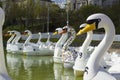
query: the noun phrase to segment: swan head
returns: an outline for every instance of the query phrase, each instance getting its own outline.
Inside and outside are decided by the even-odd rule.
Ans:
[[[28,30],[23,31],[29,33],[32,31]]]
[[[60,34],[62,32],[62,28],[56,28],[55,33],[54,31],[53,35]]]
[[[19,32],[15,30],[14,30],[10,32],[12,32],[12,34],[18,34]]]
[[[12,32],[11,30],[11,35],[17,36],[15,35],[21,36],[21,33],[15,30],[13,30]]]
[[[37,33],[40,35],[41,35],[41,32]]]
[[[16,36],[15,32],[13,31],[12,30],[10,34]]]
[[[49,31],[47,34],[50,35]]]
[[[93,14],[88,17],[86,21],[86,25],[85,28],[79,31],[79,34],[83,34],[89,31],[90,31],[102,28],[106,28],[109,24],[111,22],[112,22],[110,18],[106,15],[101,13],[95,13],[97,14]]]
[[[12,31],[7,31],[7,33],[3,35],[6,36],[4,37],[11,36],[12,35]]]
[[[23,34],[25,35],[29,35],[32,34],[30,30],[25,30]]]
[[[84,28],[86,25],[86,23],[84,23],[80,25],[79,28]]]
[[[66,32],[70,31],[70,26],[65,26],[61,29],[63,30],[59,33],[61,34],[68,33]]]
[[[88,24],[84,23],[79,26],[80,30],[86,26]],[[80,31],[76,34],[77,36],[81,34]]]

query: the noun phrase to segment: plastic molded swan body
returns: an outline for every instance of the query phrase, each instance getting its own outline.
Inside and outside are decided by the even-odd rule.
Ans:
[[[12,31],[14,36],[15,35],[17,36],[13,39],[11,49],[11,53],[18,54],[22,54],[23,48],[23,43],[19,43],[18,41],[20,40],[21,36],[20,32],[14,30]]]
[[[0,10],[0,80],[11,80],[11,78],[9,76],[6,68],[5,59],[3,47],[3,43],[2,32],[2,27],[4,23],[5,18],[5,14],[3,10],[2,9],[1,7]]]
[[[55,46],[54,54],[53,58],[55,63],[62,63],[62,47],[66,40],[67,40],[68,36],[68,34],[66,33],[64,34],[62,34],[62,35],[58,41],[57,42]],[[62,28],[58,28],[56,29],[58,34],[62,32]]]
[[[80,48],[79,53],[80,53],[82,54],[78,54],[78,56],[75,61],[75,63],[73,67],[74,71],[74,75],[76,76],[80,76],[83,75],[85,67],[90,56],[90,55],[94,49],[94,47],[92,47],[92,48],[89,52],[89,47],[90,43],[92,40],[93,33],[94,32],[90,31],[88,33],[87,31],[87,36],[84,42]],[[87,24],[83,24],[79,27],[82,28],[80,27],[85,27],[86,25]],[[90,46],[90,48],[91,48],[91,47]]]
[[[111,45],[114,39],[115,34],[115,30],[114,25],[110,18],[104,14],[100,13],[96,14],[94,14],[88,17],[87,20],[87,26],[83,29],[81,30],[81,34],[89,31],[101,28],[104,28],[105,30],[105,35],[103,39],[100,43],[95,49],[91,55],[86,65],[83,79],[86,80],[119,80],[120,78],[120,73],[111,73],[107,72],[102,68],[100,66],[100,61],[103,59],[104,55]]]
[[[11,52],[12,40],[14,39],[15,35],[12,35],[12,31],[8,31],[7,34],[7,35],[11,35],[12,36],[8,39],[6,47],[7,52]]]

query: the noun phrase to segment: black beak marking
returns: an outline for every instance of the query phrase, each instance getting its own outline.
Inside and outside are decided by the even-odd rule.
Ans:
[[[87,20],[86,22],[87,24],[91,24],[95,23],[96,28],[98,28],[98,25],[101,20],[100,18],[96,18],[98,19]]]

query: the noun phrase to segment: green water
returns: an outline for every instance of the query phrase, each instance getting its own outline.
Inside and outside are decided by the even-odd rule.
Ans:
[[[7,63],[7,67],[9,74],[13,80],[82,80],[82,77],[77,77],[77,78],[75,77],[72,69],[64,69],[62,65],[63,64],[57,64],[53,63],[53,59],[52,56],[27,56],[17,55],[7,54],[6,57]]]

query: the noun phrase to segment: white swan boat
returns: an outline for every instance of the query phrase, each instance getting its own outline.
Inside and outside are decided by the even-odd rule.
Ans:
[[[79,50],[79,52],[82,54],[78,54],[77,59],[76,57],[75,63],[73,67],[74,71],[74,75],[76,76],[80,76],[83,75],[85,66],[86,66],[86,64],[90,55],[94,49],[94,47],[92,47],[92,50],[91,48],[89,52],[89,46],[91,42],[93,34],[93,33],[94,32],[90,31],[88,33],[87,31],[87,36],[85,40]],[[80,28],[82,28],[86,26],[85,22],[84,24],[82,24],[81,23]],[[77,36],[79,34],[78,32]]]
[[[40,53],[43,53],[43,55],[54,55],[54,46],[55,46],[53,42],[50,41],[50,34],[48,32],[48,37],[46,42],[41,42],[43,43],[39,44],[39,47]],[[41,37],[43,36],[41,35],[40,35]]]
[[[63,46],[62,50],[62,54],[63,64],[65,68],[72,68],[74,64],[74,62],[78,54],[75,47],[70,47],[68,46],[72,43],[76,36],[76,33],[74,29],[70,26],[67,26],[63,27],[63,35],[65,33],[69,35],[70,37],[69,36],[67,40]]]
[[[15,35],[12,34],[12,31],[8,31],[6,35],[5,33],[6,36],[11,36],[7,41],[6,48],[7,52],[11,52],[12,40],[14,39]]]
[[[6,68],[5,59],[3,47],[3,42],[2,33],[2,29],[5,19],[5,14],[3,10],[2,9],[1,7],[0,9],[0,80],[11,80],[10,76],[9,76]]]
[[[12,42],[11,51],[12,54],[22,54],[23,48],[23,43],[20,43],[19,41],[21,37],[21,36],[20,32],[19,32],[15,30],[14,30],[12,31],[11,31],[13,35],[16,35]]]
[[[66,26],[62,28],[63,29],[59,28],[55,29],[59,32],[56,33],[63,35],[61,37],[56,44],[55,48],[54,57],[54,62],[59,63],[64,63],[64,67],[72,67],[74,63],[74,59],[76,58],[77,54],[74,49],[76,49],[72,47],[68,47],[72,42],[75,38],[75,34],[76,36],[75,31],[74,29],[67,26]]]
[[[23,53],[26,55],[37,55],[39,51],[38,45],[34,44],[36,43],[31,43],[30,40],[32,39],[32,35],[31,31],[27,30],[25,30],[24,34],[27,35],[28,35],[28,37],[24,43],[23,46]]]
[[[34,43],[31,43],[30,40],[32,39],[32,35],[31,31],[27,30],[24,32],[29,35],[23,46],[23,51],[24,55],[53,55],[53,51],[49,50],[47,46],[43,43],[40,44],[36,43],[38,44]],[[41,35],[40,34],[40,36],[41,36]]]
[[[43,47],[40,46],[39,49],[40,47],[46,49],[46,51],[53,53],[54,53],[55,44],[54,43],[50,41],[50,33],[46,33],[48,34],[48,36],[47,40],[43,46],[42,44]]]
[[[98,46],[98,48],[97,46],[91,55],[89,59],[85,68],[85,70],[83,78],[85,80],[120,80],[120,71],[117,67],[116,69],[113,65],[111,68],[113,67],[115,68],[113,72],[112,73],[112,69],[110,73],[109,70],[107,71],[100,67],[100,63],[101,59],[103,59],[105,53],[110,47],[114,39],[115,33],[115,28],[113,23],[111,19],[106,15],[101,13],[97,13],[97,14],[90,15],[87,19],[87,23],[86,21],[87,24],[85,28],[80,31],[80,34],[82,34],[91,30],[95,30],[100,28],[104,28],[105,32],[105,35],[103,39]]]
[[[62,47],[67,39],[68,35],[67,33],[63,34],[62,35],[58,41],[57,42],[55,46],[54,54],[53,59],[55,63],[62,63]],[[62,28],[57,28],[55,32],[54,31],[54,35],[57,34],[61,34],[62,30]]]

